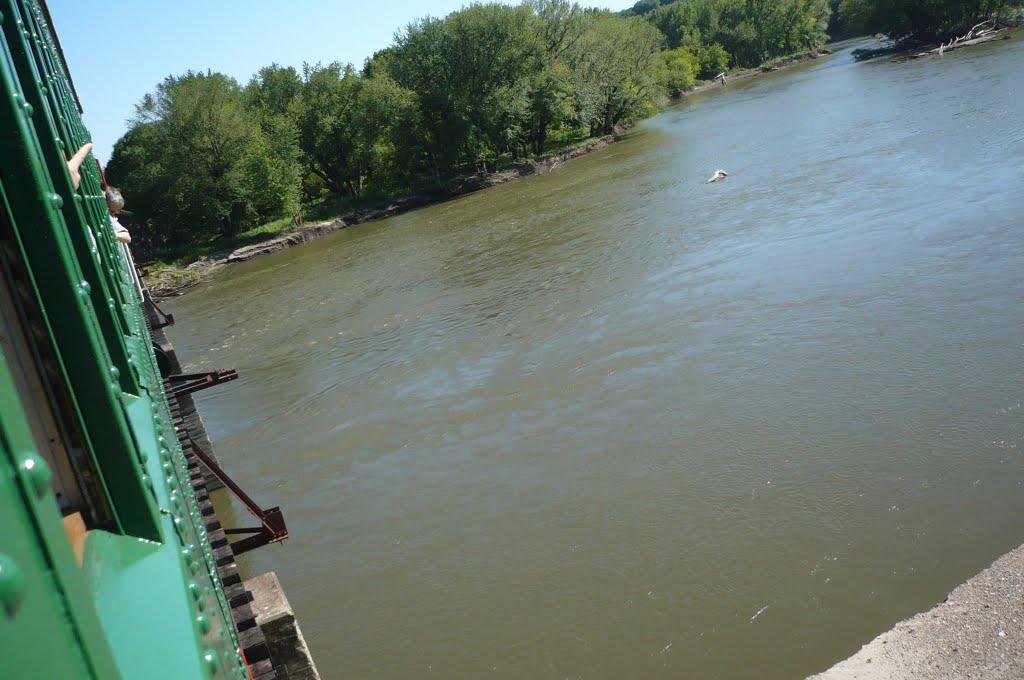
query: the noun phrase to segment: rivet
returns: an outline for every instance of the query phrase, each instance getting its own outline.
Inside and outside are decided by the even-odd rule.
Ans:
[[[118,380],[120,376],[120,371],[116,366],[112,366],[109,368],[109,372],[113,380]]]
[[[211,673],[215,673],[219,667],[219,658],[215,650],[206,650],[204,653],[203,658],[206,663],[208,668]]]
[[[209,619],[203,614],[196,615],[195,621],[198,627],[201,634],[204,635],[208,633],[211,627]]]
[[[14,560],[6,554],[0,553],[0,603],[6,611],[9,617],[13,617],[24,597],[26,588],[24,577]]]
[[[200,594],[199,596],[195,598],[196,608],[201,612],[205,610],[206,606],[206,598]]]
[[[160,448],[160,454],[161,458],[165,461],[171,461],[172,458],[171,453],[168,448]]]
[[[82,292],[87,294],[91,291],[91,287],[88,281],[82,280],[79,285],[79,288]]]
[[[31,117],[35,111],[30,103],[26,102],[23,106],[23,108],[27,116]]]
[[[170,474],[174,469],[174,467],[172,463],[168,462],[164,462],[162,465],[162,470],[163,468],[164,472]]]
[[[52,473],[47,463],[35,453],[27,453],[22,458],[19,466],[23,475],[25,476],[32,486],[37,496],[42,497],[51,489]]]
[[[63,207],[64,202],[62,196],[58,194],[52,194],[48,197],[51,203],[55,209],[59,209]]]
[[[166,479],[168,486],[173,490],[177,489],[178,484],[176,476],[172,475],[168,475]]]

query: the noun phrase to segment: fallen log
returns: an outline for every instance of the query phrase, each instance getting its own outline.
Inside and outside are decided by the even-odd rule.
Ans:
[[[934,55],[940,55],[953,50],[999,40],[1009,39],[1010,36],[1006,34],[1007,29],[994,29],[973,34],[976,27],[965,35],[951,40],[948,44],[941,44],[936,48],[922,52],[910,54],[909,58],[914,59]]]

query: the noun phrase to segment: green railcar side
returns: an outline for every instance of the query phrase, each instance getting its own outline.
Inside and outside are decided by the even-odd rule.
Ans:
[[[110,227],[98,169],[90,157],[82,167],[80,188],[74,189],[65,160],[90,139],[46,7],[40,0],[0,0],[0,310],[0,679],[57,678],[210,678],[247,677],[214,559],[168,407],[138,292],[123,250]],[[77,556],[66,521],[77,519],[85,532]]]

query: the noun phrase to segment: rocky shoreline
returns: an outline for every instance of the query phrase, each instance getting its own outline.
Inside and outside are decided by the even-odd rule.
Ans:
[[[352,212],[332,220],[298,227],[258,243],[212,254],[179,269],[165,269],[158,272],[144,272],[144,279],[151,294],[158,300],[179,295],[196,285],[207,281],[226,266],[307,242],[348,227],[392,216],[527,176],[548,172],[563,162],[606,147],[620,140],[630,125],[617,128],[615,134],[593,140],[571,149],[494,173],[474,175],[464,178],[460,184],[450,191],[397,198],[371,208]],[[773,65],[739,71],[727,75],[728,82],[735,82],[819,58],[832,53],[825,48],[781,61]],[[683,98],[723,86],[719,81],[707,81],[695,86],[683,93]]]

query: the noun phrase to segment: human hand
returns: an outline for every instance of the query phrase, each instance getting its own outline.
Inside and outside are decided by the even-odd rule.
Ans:
[[[84,160],[94,145],[90,142],[82,146],[67,163],[68,168],[72,181],[74,189],[77,190],[80,184],[81,178],[79,169]]]

